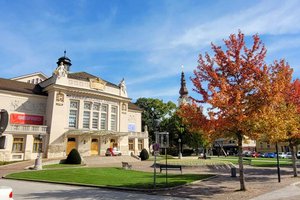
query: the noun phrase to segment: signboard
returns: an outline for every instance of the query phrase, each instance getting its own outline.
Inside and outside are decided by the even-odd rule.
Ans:
[[[39,125],[43,125],[43,116],[34,115],[20,114],[19,114],[14,113],[10,114],[10,123],[13,124],[22,124]]]
[[[169,133],[167,132],[155,132],[156,139],[156,143],[159,144],[160,148],[168,148],[169,146]]]
[[[136,131],[136,127],[135,124],[131,123],[129,123],[128,126],[128,132],[135,132]]]

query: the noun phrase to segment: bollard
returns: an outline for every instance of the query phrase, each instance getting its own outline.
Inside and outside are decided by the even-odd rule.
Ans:
[[[231,177],[236,177],[236,168],[235,167],[231,167]]]

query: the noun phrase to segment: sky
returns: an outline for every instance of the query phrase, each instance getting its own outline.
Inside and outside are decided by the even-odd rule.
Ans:
[[[191,96],[198,96],[192,91],[193,86],[189,80],[197,66],[198,55],[206,52],[211,53],[210,44],[223,45],[223,39],[227,39],[231,33],[236,33],[240,30],[246,35],[247,44],[251,45],[251,36],[258,33],[267,49],[266,62],[270,64],[276,59],[285,59],[294,69],[293,78],[300,78],[300,1],[294,0],[213,0],[68,0],[32,0],[28,1],[18,0],[0,0],[0,78],[11,78],[35,72],[42,72],[50,77],[57,66],[57,59],[63,55],[64,49],[72,62],[71,72],[85,71],[117,85],[124,77],[127,87],[127,93],[134,103],[140,97],[161,99],[165,102],[172,101],[176,103],[179,96],[181,68],[183,64],[187,83],[187,87]]]

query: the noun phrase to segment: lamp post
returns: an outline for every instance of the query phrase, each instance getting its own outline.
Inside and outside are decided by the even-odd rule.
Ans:
[[[182,159],[181,146],[181,139],[179,137],[178,141],[179,147],[179,151],[178,158],[181,159]]]
[[[35,164],[34,169],[37,170],[42,170],[42,139],[43,139],[41,134],[39,134],[38,137],[39,141],[38,148],[38,155],[35,161]]]

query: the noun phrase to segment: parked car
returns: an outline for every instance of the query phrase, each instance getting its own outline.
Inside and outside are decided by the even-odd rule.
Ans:
[[[256,152],[253,152],[251,156],[256,158],[259,157],[260,153]]]
[[[278,157],[283,159],[287,158],[287,153],[283,152],[279,152],[278,155]]]
[[[264,156],[262,157],[267,158],[275,158],[276,156],[276,154],[272,152],[268,152],[270,153],[264,153]]]
[[[11,187],[5,186],[0,186],[0,199],[3,200],[13,200],[13,191]]]
[[[242,156],[247,157],[251,157],[253,152],[249,151],[243,151],[242,154]]]
[[[298,159],[300,159],[300,151],[298,151],[296,156],[297,156]]]
[[[107,148],[105,155],[108,156],[121,156],[122,155],[121,151],[118,150],[118,149],[114,147],[115,148]]]
[[[287,154],[286,158],[287,158],[291,159],[292,157],[292,156],[291,152],[287,152]]]

